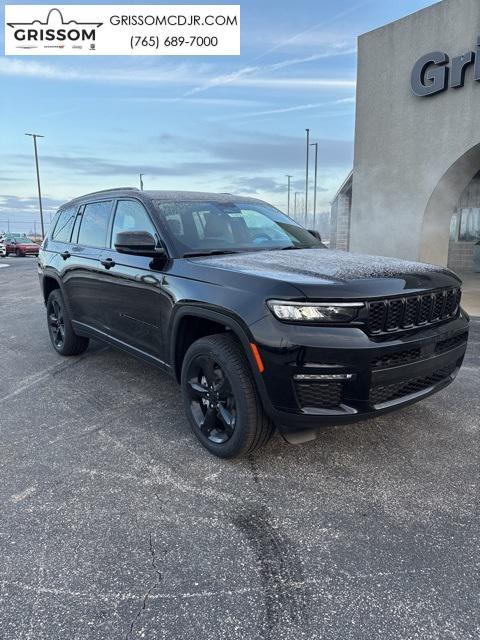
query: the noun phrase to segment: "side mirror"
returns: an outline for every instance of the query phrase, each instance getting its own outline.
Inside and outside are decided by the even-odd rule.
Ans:
[[[116,250],[120,253],[143,256],[150,257],[160,257],[165,255],[165,251],[162,247],[158,247],[154,237],[148,231],[128,231],[118,233],[116,236],[114,245]]]
[[[322,240],[321,236],[319,232],[319,231],[312,229],[308,229],[309,233],[312,235],[321,242]]]

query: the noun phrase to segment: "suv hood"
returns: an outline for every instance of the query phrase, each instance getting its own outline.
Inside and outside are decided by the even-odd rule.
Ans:
[[[196,258],[195,262],[212,267],[289,283],[297,288],[307,297],[333,296],[338,295],[355,297],[364,295],[375,296],[392,295],[421,290],[452,286],[459,286],[460,281],[452,272],[445,268],[433,265],[385,257],[355,254],[342,251],[322,249],[301,249],[299,250],[278,250]],[[376,280],[373,287],[372,279]]]

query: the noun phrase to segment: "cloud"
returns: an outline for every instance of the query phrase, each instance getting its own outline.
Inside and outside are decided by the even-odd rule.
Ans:
[[[226,187],[226,190],[245,194],[258,195],[263,193],[280,194],[286,194],[288,190],[286,175],[283,181],[266,176],[252,177],[241,176],[232,180],[230,186]],[[305,187],[305,182],[302,180],[291,180],[291,190],[292,194],[296,190],[303,190]],[[328,191],[318,186],[318,191]]]
[[[202,106],[221,106],[244,107],[257,107],[268,103],[256,100],[239,99],[229,98],[171,98],[151,96],[134,96],[130,97],[117,99],[116,101],[146,103],[173,104],[177,103],[190,104]]]
[[[296,42],[310,35],[314,32],[324,28],[344,18],[348,15],[374,2],[376,0],[363,0],[348,8],[343,10],[331,17],[306,29],[296,33],[257,56],[254,60],[258,60],[281,48]]]
[[[34,213],[38,211],[39,204],[37,197],[23,197],[15,195],[2,195],[0,198],[0,205],[2,208],[2,217],[9,211],[15,212],[20,211],[30,211]],[[45,210],[56,210],[63,201],[45,196],[42,199],[42,205]]]
[[[255,177],[266,174],[291,173],[297,169],[302,169],[304,164],[304,139],[288,136],[263,134],[258,132],[252,132],[246,137],[239,138],[235,133],[228,136],[225,132],[217,137],[191,138],[165,133],[147,141],[150,151],[160,158],[159,163],[144,162],[141,153],[135,161],[130,153],[128,162],[117,160],[116,156],[105,157],[73,151],[68,154],[42,154],[42,165],[46,172],[53,168],[55,176],[68,175],[95,177],[127,177],[131,179],[140,172],[153,177],[180,177],[192,179],[210,177],[218,182],[223,176],[248,175]],[[320,166],[345,170],[352,165],[353,143],[349,141],[319,139]],[[22,165],[32,161],[27,154],[18,154],[5,158],[5,162]],[[118,157],[125,157],[122,149]]]
[[[245,86],[256,86],[251,84],[252,76],[260,76],[293,66],[305,64],[311,62],[342,55],[348,55],[356,52],[356,48],[344,48],[340,46],[334,46],[327,50],[307,57],[285,59],[285,60],[272,64],[260,66],[249,66],[241,68],[231,73],[221,75],[211,78],[184,94],[184,98],[216,87],[228,85]],[[270,79],[265,77],[255,77],[256,83],[261,83],[270,84]],[[284,78],[283,83],[293,78]]]
[[[163,83],[180,85],[198,82],[199,70],[185,64],[167,67],[155,68],[148,67],[144,68],[139,65],[125,68],[101,68],[91,71],[78,67],[68,67],[60,64],[54,65],[42,62],[28,61],[5,57],[0,59],[0,75],[28,77],[64,81],[83,81],[122,84],[154,84]]]
[[[246,68],[240,71],[210,79],[206,78],[205,71],[186,65],[178,65],[174,67],[146,68],[133,67],[125,69],[108,68],[91,71],[80,68],[59,66],[31,61],[25,61],[12,58],[0,57],[0,75],[26,77],[40,79],[78,82],[98,82],[112,84],[135,85],[160,85],[164,87],[168,85],[176,86],[196,84],[204,78],[202,85],[187,92],[183,97],[187,98],[191,95],[220,84],[228,84],[238,87],[260,87],[268,89],[291,89],[306,88],[312,90],[322,90],[328,88],[355,88],[355,81],[343,78],[324,78],[312,77],[294,78],[290,77],[276,78],[247,77],[252,74],[252,68]]]
[[[288,113],[320,108],[324,106],[328,106],[344,104],[355,104],[355,97],[350,97],[348,98],[331,101],[315,103],[309,103],[305,104],[266,110],[239,114],[239,117],[248,118],[269,115]]]

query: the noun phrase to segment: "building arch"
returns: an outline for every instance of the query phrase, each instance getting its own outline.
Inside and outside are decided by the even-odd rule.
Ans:
[[[448,262],[450,230],[450,226],[452,215],[462,194],[472,180],[480,170],[480,143],[472,147],[454,162],[441,178],[430,197],[423,216],[420,244],[420,260],[446,266]]]

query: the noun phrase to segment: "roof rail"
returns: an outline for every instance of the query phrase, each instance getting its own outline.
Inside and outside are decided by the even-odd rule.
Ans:
[[[111,188],[97,191],[81,195],[82,196],[77,196],[74,200],[81,198],[89,197],[94,195],[113,192],[120,191],[139,191],[139,189],[135,187],[118,187],[116,188]]]

